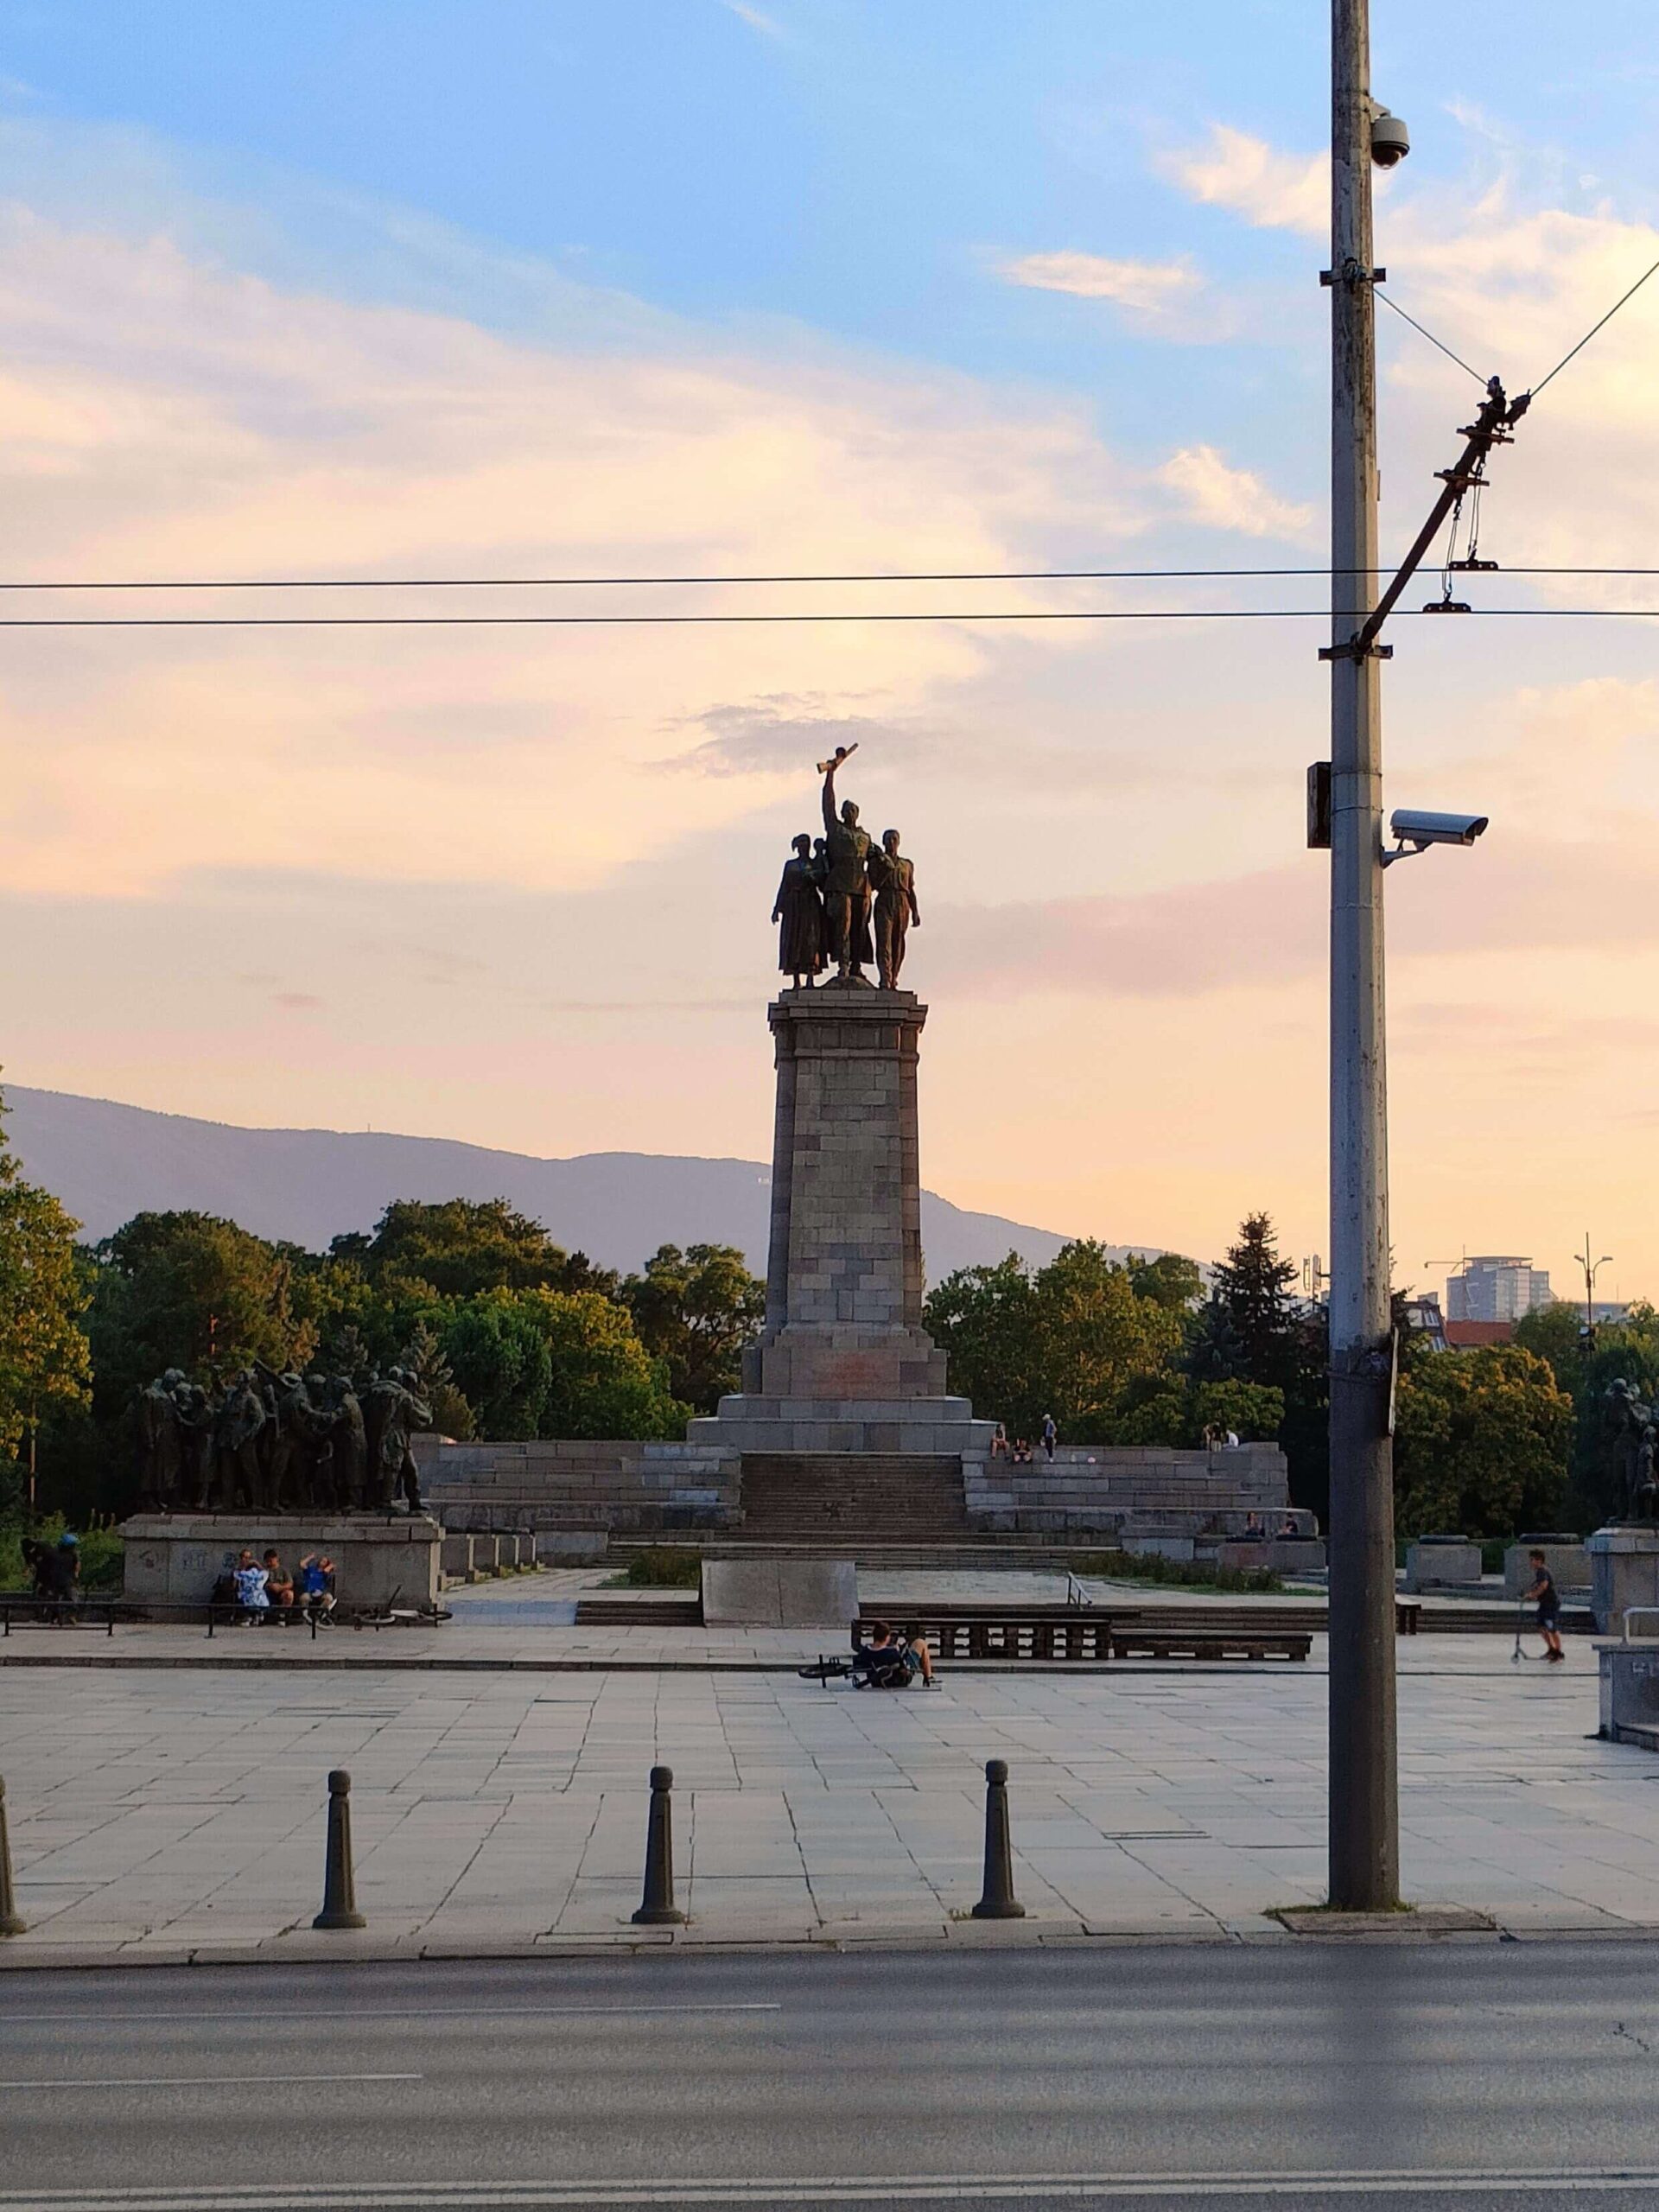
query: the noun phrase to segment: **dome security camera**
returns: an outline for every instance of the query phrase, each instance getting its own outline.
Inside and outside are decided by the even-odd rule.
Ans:
[[[1378,107],[1373,114],[1370,130],[1370,151],[1373,162],[1382,168],[1392,168],[1405,158],[1410,150],[1409,134],[1405,122],[1385,108]]]

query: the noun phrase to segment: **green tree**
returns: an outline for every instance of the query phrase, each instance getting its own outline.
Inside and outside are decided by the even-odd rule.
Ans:
[[[1197,1262],[1176,1253],[1163,1253],[1152,1259],[1131,1252],[1124,1265],[1135,1295],[1184,1314],[1192,1309],[1204,1294],[1203,1274]]]
[[[1012,1433],[1035,1435],[1046,1414],[1052,1413],[1067,1441],[1108,1443],[1150,1379],[1172,1373],[1183,1337],[1180,1313],[1156,1297],[1137,1295],[1129,1270],[1110,1261],[1096,1241],[1069,1243],[1044,1268],[1033,1272],[1013,1253],[997,1267],[963,1269],[945,1279],[926,1301],[926,1325],[950,1357],[953,1379],[985,1412],[1003,1420]]]
[[[1573,1393],[1581,1378],[1587,1348],[1584,1341],[1582,1309],[1564,1300],[1554,1300],[1548,1305],[1529,1312],[1516,1320],[1514,1341],[1548,1361],[1560,1387]]]
[[[90,1349],[79,1319],[88,1300],[74,1245],[75,1224],[52,1195],[24,1181],[0,1127],[0,1461],[16,1458],[27,1430],[44,1415],[86,1402],[90,1378]]]
[[[1325,1520],[1328,1511],[1328,1318],[1324,1309],[1294,1295],[1297,1268],[1280,1255],[1271,1217],[1259,1212],[1243,1219],[1237,1240],[1215,1271],[1210,1294],[1191,1328],[1187,1365],[1196,1381],[1246,1382],[1281,1392],[1284,1409],[1278,1437],[1287,1454],[1292,1500]]]
[[[739,1389],[741,1351],[758,1329],[766,1312],[766,1285],[748,1271],[742,1251],[731,1246],[699,1243],[683,1250],[675,1245],[663,1245],[646,1263],[643,1274],[627,1277],[620,1293],[641,1342],[652,1355],[666,1362],[671,1394],[702,1413],[712,1412],[719,1396]]]
[[[475,1418],[478,1434],[493,1440],[535,1437],[589,1439],[662,1439],[681,1435],[690,1410],[669,1391],[665,1363],[653,1358],[640,1341],[626,1309],[597,1292],[562,1292],[541,1287],[515,1292],[497,1289],[459,1305],[441,1332],[441,1348]]]
[[[423,1317],[416,1323],[402,1349],[398,1363],[415,1370],[421,1377],[423,1396],[431,1409],[433,1428],[438,1434],[462,1441],[474,1434],[474,1418],[471,1406],[455,1382],[453,1370],[443,1351],[440,1332]]]
[[[198,1374],[243,1365],[256,1357],[279,1369],[306,1364],[316,1342],[315,1326],[296,1311],[293,1296],[297,1252],[262,1240],[228,1220],[193,1211],[141,1212],[95,1248],[92,1294],[88,1322],[94,1370],[94,1407],[101,1420],[120,1414],[138,1389],[170,1365]]]
[[[1573,1412],[1572,1400],[1560,1389],[1547,1360],[1514,1344],[1424,1356],[1401,1376],[1396,1402],[1395,1479],[1397,1524],[1402,1535],[1454,1532],[1495,1537],[1553,1525],[1565,1488]]]
[[[1302,1318],[1300,1305],[1290,1294],[1298,1274],[1294,1264],[1280,1257],[1271,1217],[1262,1212],[1244,1218],[1236,1242],[1214,1271],[1193,1370],[1215,1379],[1236,1378],[1285,1388],[1297,1363]]]
[[[971,1398],[982,1416],[1003,1420],[1011,1435],[1035,1435],[1049,1388],[1043,1355],[1034,1275],[1012,1250],[1001,1262],[953,1271],[931,1291],[925,1305],[925,1324],[948,1357],[952,1387]]]
[[[459,1306],[439,1334],[442,1352],[474,1416],[477,1435],[493,1440],[524,1439],[537,1435],[551,1381],[552,1365],[547,1332],[528,1306],[526,1294],[498,1288]]]
[[[1283,1425],[1285,1407],[1283,1393],[1278,1388],[1234,1380],[1200,1382],[1189,1376],[1176,1376],[1165,1381],[1137,1403],[1133,1403],[1118,1422],[1115,1441],[1125,1444],[1160,1444],[1190,1449],[1200,1446],[1205,1428],[1236,1434],[1243,1442],[1276,1440]]]
[[[570,1255],[553,1242],[542,1224],[512,1207],[503,1198],[478,1203],[457,1198],[446,1202],[395,1201],[385,1208],[372,1234],[336,1237],[330,1247],[331,1257],[356,1264],[368,1281],[377,1285],[388,1276],[427,1283],[442,1296],[464,1299],[497,1289],[514,1291],[539,1287],[615,1292],[616,1275],[596,1268],[582,1254]]]
[[[542,1436],[563,1438],[671,1439],[683,1435],[691,1408],[676,1399],[669,1388],[666,1362],[653,1358],[635,1332],[626,1310],[595,1292],[563,1292],[545,1289],[524,1294],[524,1302],[543,1330],[550,1357],[550,1381],[537,1432]]]

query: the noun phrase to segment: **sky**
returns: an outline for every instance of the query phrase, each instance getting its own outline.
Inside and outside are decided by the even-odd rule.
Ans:
[[[1304,769],[1329,746],[1319,621],[1039,620],[1046,613],[1319,607],[1320,577],[347,590],[308,580],[757,575],[1088,569],[1316,569],[1326,549],[1326,10],[1316,0],[289,0],[279,10],[197,0],[0,4],[0,579],[239,588],[0,594],[0,615],[916,613],[956,620],[725,626],[15,629],[0,632],[0,1057],[8,1079],[248,1124],[391,1128],[556,1155],[613,1148],[766,1158],[771,1138],[772,899],[791,835],[814,823],[818,756],[857,740],[843,788],[914,855],[922,916],[904,979],[925,997],[923,1173],[947,1197],[1065,1231],[1218,1255],[1245,1211],[1269,1211],[1294,1259],[1325,1250],[1325,860],[1304,848]],[[1489,813],[1485,840],[1389,874],[1393,1238],[1398,1281],[1429,1287],[1460,1251],[1529,1252],[1567,1294],[1588,1230],[1605,1297],[1659,1293],[1659,682],[1652,620],[1568,619],[1562,609],[1659,607],[1659,576],[1471,578],[1461,595],[1528,618],[1398,621],[1384,683],[1388,804]],[[1581,11],[1373,0],[1374,92],[1411,125],[1412,158],[1378,184],[1377,251],[1392,296],[1468,365],[1383,311],[1379,332],[1384,557],[1413,536],[1488,373],[1533,385],[1659,255],[1659,68],[1641,0]],[[1480,550],[1510,569],[1651,565],[1659,540],[1658,279],[1554,382],[1491,470]]]

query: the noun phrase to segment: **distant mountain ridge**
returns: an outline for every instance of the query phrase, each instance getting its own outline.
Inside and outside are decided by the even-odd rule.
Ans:
[[[724,1243],[740,1246],[755,1272],[765,1274],[771,1171],[763,1162],[620,1153],[544,1159],[441,1139],[318,1129],[248,1128],[54,1091],[6,1085],[6,1134],[29,1179],[56,1194],[95,1242],[143,1210],[193,1210],[226,1217],[259,1235],[321,1250],[336,1234],[368,1230],[392,1199],[503,1198],[543,1224],[556,1243],[613,1268],[636,1269],[661,1243]],[[1067,1241],[1058,1233],[962,1209],[926,1191],[922,1200],[924,1243],[931,1282],[965,1266],[995,1263],[1014,1249],[1031,1264],[1045,1264]]]

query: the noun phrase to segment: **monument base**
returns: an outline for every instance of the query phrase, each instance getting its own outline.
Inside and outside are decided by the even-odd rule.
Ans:
[[[703,1626],[762,1626],[837,1629],[845,1632],[858,1618],[857,1573],[854,1561],[846,1559],[751,1560],[705,1558],[700,1569]]]
[[[745,1453],[825,1453],[920,1454],[983,1459],[989,1455],[995,1424],[974,1419],[970,1400],[957,1396],[830,1399],[787,1397],[744,1393],[721,1397],[715,1415],[692,1420],[688,1426],[688,1444]]]
[[[1647,1635],[1634,1640],[1598,1643],[1599,1735],[1605,1739],[1632,1743],[1649,1750],[1659,1748],[1659,1640]]]
[[[1598,1631],[1616,1637],[1622,1632],[1625,1611],[1632,1607],[1659,1608],[1659,1526],[1649,1524],[1618,1524],[1598,1529],[1585,1544],[1591,1565],[1592,1606]]]
[[[385,1607],[395,1599],[401,1606],[435,1605],[440,1592],[442,1529],[430,1516],[316,1512],[284,1513],[140,1513],[121,1526],[125,1542],[124,1593],[129,1600],[206,1606],[220,1576],[231,1571],[244,1548],[258,1557],[275,1548],[290,1574],[308,1553],[326,1553],[334,1561],[336,1597],[341,1614]]]
[[[1483,1580],[1482,1545],[1459,1535],[1442,1535],[1417,1538],[1408,1545],[1404,1588],[1409,1593],[1478,1591]]]

